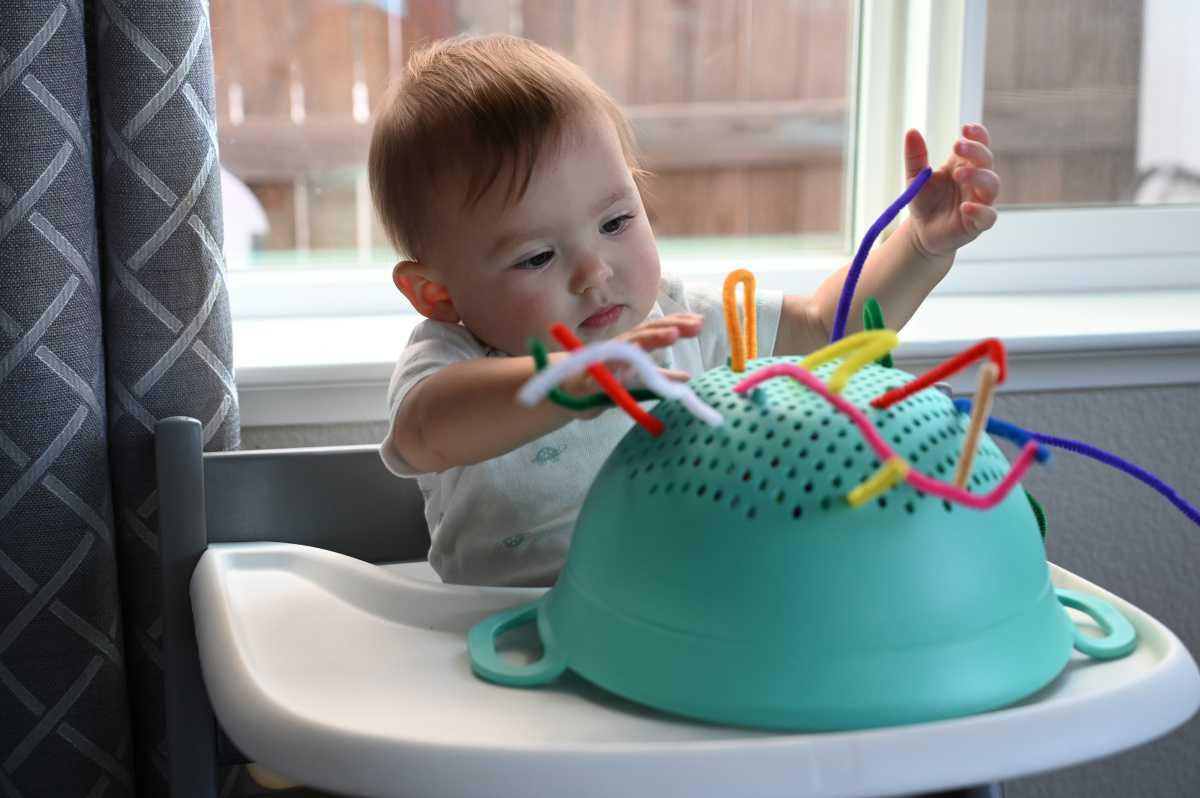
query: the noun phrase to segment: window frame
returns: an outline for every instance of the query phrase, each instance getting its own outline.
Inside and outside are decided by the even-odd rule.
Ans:
[[[988,0],[859,0],[855,7],[850,53],[851,108],[848,132],[842,252],[788,252],[744,258],[706,258],[701,262],[664,259],[664,268],[715,281],[735,267],[755,270],[763,287],[800,292],[812,290],[824,275],[844,264],[876,215],[893,200],[903,184],[902,147],[904,130],[913,126],[924,132],[935,168],[957,137],[963,122],[982,118]],[[1001,208],[996,228],[960,250],[955,267],[936,291],[941,294],[1125,291],[1200,287],[1200,205],[1108,206]],[[233,319],[392,315],[414,313],[391,286],[388,268],[364,268],[348,261],[343,268],[282,270],[229,270],[227,274]]]

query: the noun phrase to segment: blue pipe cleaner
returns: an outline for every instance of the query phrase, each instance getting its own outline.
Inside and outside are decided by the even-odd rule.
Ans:
[[[1027,440],[1033,440],[1089,457],[1126,473],[1151,487],[1166,498],[1194,523],[1200,527],[1200,511],[1179,495],[1177,491],[1154,474],[1118,456],[1083,442],[1024,430],[1012,423],[989,417],[986,431],[1022,444]],[[970,413],[971,401],[966,399],[956,399],[953,404],[962,412]]]

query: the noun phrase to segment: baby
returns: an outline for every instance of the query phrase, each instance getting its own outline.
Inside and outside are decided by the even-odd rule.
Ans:
[[[578,509],[599,467],[633,423],[622,411],[574,413],[548,401],[529,409],[514,401],[518,388],[535,372],[527,345],[561,320],[585,343],[617,338],[646,349],[670,378],[684,379],[725,363],[728,353],[719,288],[697,287],[663,275],[642,196],[645,173],[638,167],[631,132],[616,103],[569,60],[532,42],[504,35],[445,40],[411,56],[403,78],[388,91],[373,130],[369,158],[371,192],[387,233],[403,258],[393,269],[393,282],[423,317],[400,356],[388,392],[390,428],[380,452],[390,471],[419,481],[432,540],[429,561],[445,582],[464,584],[550,586],[564,563]],[[998,182],[984,127],[966,124],[952,154],[911,203],[909,218],[870,256],[860,279],[850,320],[861,319],[864,298],[877,297],[889,326],[900,328],[951,267],[956,250],[995,224]],[[846,268],[827,277],[812,296],[757,292],[759,354],[803,355],[827,344]],[[909,180],[928,164],[921,134],[909,130],[903,143]],[[583,376],[563,388],[588,394],[596,388]]]

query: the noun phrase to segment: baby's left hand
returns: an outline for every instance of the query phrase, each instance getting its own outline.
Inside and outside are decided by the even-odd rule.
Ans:
[[[927,256],[953,255],[955,251],[995,224],[997,217],[996,210],[992,207],[1000,188],[999,176],[992,170],[993,155],[990,149],[988,131],[980,124],[966,124],[962,128],[963,137],[956,141],[949,159],[931,177],[909,206],[915,246]],[[908,130],[904,141],[906,176],[910,182],[928,163],[928,153],[924,139],[917,130]]]

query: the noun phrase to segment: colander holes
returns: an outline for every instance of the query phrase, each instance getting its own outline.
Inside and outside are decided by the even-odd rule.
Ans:
[[[939,475],[944,475],[946,470],[946,466],[942,463],[937,463],[935,469]]]
[[[948,513],[953,512],[953,504],[947,500],[943,500],[942,503],[944,510]]]
[[[740,418],[738,419],[734,419],[731,425],[735,428],[740,427],[741,423],[742,423]]]
[[[765,478],[759,481],[758,489],[761,491],[765,491],[769,485],[769,481]]]
[[[831,422],[831,417],[827,416],[821,419],[821,426],[828,426]]]
[[[770,462],[770,467],[774,468],[778,467],[780,463],[780,458],[774,456]]]
[[[716,458],[712,458],[709,462],[709,470],[715,470],[719,464],[719,460]]]
[[[776,503],[781,505],[785,502],[786,495],[784,491],[781,490],[777,492],[775,497]]]
[[[654,469],[654,463],[650,463],[646,465],[645,470],[648,473]]]
[[[837,438],[846,438],[848,434],[848,429],[843,428],[838,431]]]
[[[703,461],[702,457],[698,456],[693,459],[692,463],[693,467],[699,467]]]
[[[797,473],[797,469],[793,466],[788,469],[786,474],[787,478],[791,479],[795,477]]]
[[[638,474],[640,469],[634,468],[631,472],[628,479],[633,480]]]
[[[750,482],[753,476],[751,470],[745,470],[742,476],[742,482]]]
[[[753,456],[754,458],[759,459],[763,456],[764,450],[760,447],[755,449]]]
[[[744,451],[747,447],[747,443],[744,441],[740,441],[736,447],[737,451]]]
[[[683,466],[686,462],[686,456],[681,456],[678,461],[678,465]]]
[[[825,464],[823,460],[819,460],[815,463],[814,467],[816,471],[823,471],[825,467]]]
[[[784,448],[789,448],[791,445],[791,438],[784,438],[781,442],[781,446]]]
[[[797,421],[793,425],[793,431],[798,431],[802,430],[803,426],[802,422]]]
[[[905,502],[904,509],[909,514],[915,514],[916,509],[914,503],[910,500]]]
[[[731,463],[727,467],[725,473],[728,475],[732,475],[736,469],[736,465]]]
[[[811,493],[814,488],[813,482],[810,480],[805,483],[803,489],[805,493]]]
[[[843,482],[842,477],[839,475],[833,477],[832,482],[832,486],[835,488],[840,488]]]
[[[757,431],[758,427],[758,423],[751,423],[748,427],[748,432],[753,433]]]
[[[848,457],[843,462],[843,468],[848,469],[853,468],[853,459]]]
[[[717,489],[713,495],[713,500],[718,503],[723,497],[723,492],[721,489]]]
[[[887,501],[886,497],[879,497],[876,501],[877,505],[881,508],[887,508]]]
[[[819,440],[820,436],[819,432],[813,432],[810,436],[810,441],[815,441]]]
[[[740,497],[735,495],[731,501],[730,505],[731,509],[736,509],[740,505],[741,501]]]
[[[752,506],[747,509],[747,518],[753,519],[757,516],[757,511],[755,507]]]
[[[702,484],[697,488],[696,495],[699,496],[703,496],[707,491],[706,485]]]
[[[714,440],[715,436],[711,435],[708,435],[705,439],[704,441],[705,445],[711,445]]]
[[[688,440],[689,445],[694,445],[698,439],[698,434],[693,434]]]
[[[668,481],[664,487],[664,493],[669,494],[673,492],[675,486],[673,481]]]
[[[798,453],[798,456],[803,459],[808,457],[809,451],[807,448],[801,448]]]
[[[680,492],[686,494],[690,489],[691,485],[690,481],[684,481],[680,487]]]
[[[897,434],[892,436],[892,442],[897,445],[901,444],[902,440],[900,435]]]
[[[803,507],[800,505],[795,505],[792,510],[792,517],[794,520],[798,520],[802,517],[803,513]]]
[[[833,454],[837,451],[837,447],[835,443],[830,443],[826,448],[827,454]]]
[[[827,496],[821,499],[820,504],[821,509],[827,511],[831,508],[832,504],[831,498]]]
[[[864,451],[864,444],[860,441],[854,445],[854,451],[860,453]]]
[[[769,440],[773,438],[775,434],[773,430],[769,430],[765,433],[764,438],[768,440]]]
[[[652,495],[656,494],[658,489],[658,484],[656,483],[650,486],[649,490],[649,494]]]

